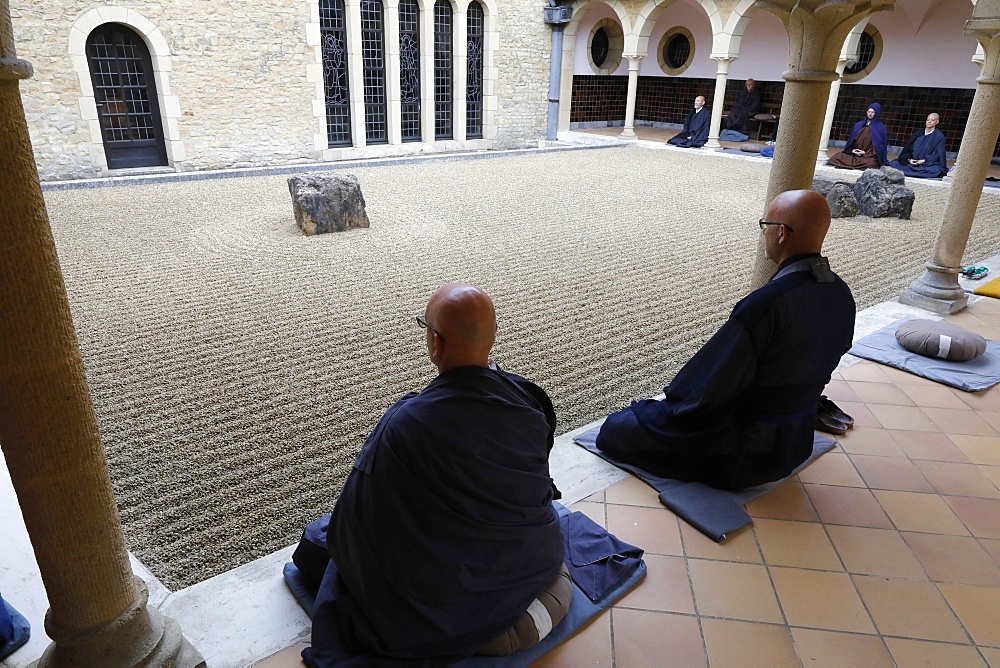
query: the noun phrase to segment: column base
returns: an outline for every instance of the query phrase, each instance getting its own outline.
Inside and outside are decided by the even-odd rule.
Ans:
[[[633,129],[629,127],[625,127],[622,132],[618,137],[619,139],[627,141],[638,141],[638,138],[636,134]]]
[[[148,589],[142,580],[135,576],[136,593],[132,604],[117,618],[102,626],[82,631],[73,631],[56,627],[51,621],[51,609],[46,616],[45,631],[53,640],[37,662],[38,668],[45,668],[75,665],[84,666],[134,666],[190,668],[204,668],[206,664],[198,651],[185,639],[177,622],[148,606]]]
[[[942,267],[927,262],[924,274],[913,282],[899,297],[899,302],[905,304],[919,307],[932,312],[946,315],[955,313],[967,307],[968,303],[968,296],[960,286],[957,279],[959,268]]]
[[[726,148],[718,141],[718,138],[709,137],[708,141],[702,148],[702,150],[713,151],[721,151]]]

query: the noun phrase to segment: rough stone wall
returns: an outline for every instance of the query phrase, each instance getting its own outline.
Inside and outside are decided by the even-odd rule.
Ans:
[[[496,148],[511,148],[537,145],[537,140],[545,138],[547,123],[547,107],[551,50],[551,28],[543,22],[543,10],[545,3],[534,0],[500,0],[498,4],[497,28],[499,35],[499,45],[494,57],[494,66],[498,69],[497,94],[497,133]]]
[[[306,65],[313,53],[306,45],[305,27],[309,17],[309,4],[303,0],[271,0],[266,3],[232,3],[209,0],[173,0],[169,3],[122,0],[95,2],[84,0],[12,0],[11,9],[18,56],[32,62],[36,74],[21,87],[37,162],[43,180],[97,175],[90,155],[91,135],[80,109],[80,85],[68,53],[69,33],[75,19],[87,10],[110,5],[134,9],[155,24],[165,37],[171,52],[170,92],[180,99],[179,137],[184,143],[185,157],[173,167],[183,170],[296,162],[317,158],[312,139],[317,127],[311,108],[316,87],[306,82]]]

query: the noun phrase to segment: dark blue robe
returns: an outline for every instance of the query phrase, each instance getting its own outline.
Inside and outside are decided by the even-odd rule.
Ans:
[[[332,624],[353,653],[408,659],[434,658],[429,665],[470,655],[511,626],[554,578],[562,562],[564,548],[558,517],[552,505],[555,490],[547,468],[555,417],[541,389],[505,372],[471,366],[455,368],[439,376],[419,393],[406,395],[391,406],[364,444],[334,508],[326,538],[337,577],[324,577],[314,611],[312,660],[318,665],[339,665],[343,655],[328,629]]]
[[[915,132],[900,154],[898,158],[888,164],[903,171],[905,175],[917,178],[940,178],[947,174],[946,138],[936,127],[929,135],[922,129]],[[908,163],[910,159],[925,160],[924,164],[915,166]]]
[[[757,113],[760,106],[760,94],[756,86],[748,92],[745,85],[740,91],[734,104],[730,111],[726,121],[726,128],[741,131],[745,131],[747,121]]]
[[[840,359],[852,344],[856,307],[849,288],[817,254],[788,259],[772,280],[743,299],[735,307],[728,321],[678,373],[665,390],[664,400],[642,400],[608,417],[598,436],[597,447],[615,457],[663,477],[699,482],[723,489],[745,488],[784,478],[811,454],[817,401]],[[821,263],[815,274],[810,270],[781,273],[797,261],[811,259]]]
[[[828,163],[835,166],[845,168],[864,168],[868,165],[863,166],[856,164],[860,159],[850,154],[852,150],[859,147],[854,143],[862,129],[867,125],[869,128],[872,147],[879,166],[888,164],[887,152],[888,146],[887,128],[879,118],[880,114],[880,106],[876,101],[865,107],[865,117],[854,125],[841,154],[834,155]],[[874,119],[869,121],[866,114],[869,108],[875,109]]]
[[[683,128],[679,134],[667,141],[667,143],[673,145],[683,147],[694,147],[696,148],[704,146],[707,141],[710,124],[710,113],[707,107],[702,107],[701,111],[697,112],[693,109],[690,111],[685,120]]]

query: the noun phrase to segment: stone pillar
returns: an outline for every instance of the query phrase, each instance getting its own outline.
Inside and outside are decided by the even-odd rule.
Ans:
[[[781,75],[786,82],[774,155],[763,210],[777,194],[793,189],[807,189],[811,187],[831,82],[837,78],[836,68],[846,36],[860,20],[872,13],[893,8],[895,0],[843,0],[834,3],[823,0],[757,0],[755,6],[775,14],[784,24],[789,37],[789,69]],[[775,266],[764,254],[763,235],[760,234],[750,282],[751,289],[764,284],[773,273]]]
[[[721,129],[721,121],[725,99],[726,86],[729,68],[735,58],[727,56],[722,58],[714,56],[711,58],[718,63],[717,76],[713,100],[709,136],[704,149],[714,151],[722,150],[723,148],[719,141],[719,136]]]
[[[465,141],[467,132],[467,110],[468,52],[468,33],[466,3],[459,3],[459,9],[453,13],[453,105],[453,138],[457,141]]]
[[[546,141],[556,141],[558,132],[559,97],[561,82],[562,57],[565,27],[565,23],[553,23],[549,25],[551,29],[550,50],[550,64],[546,137]]]
[[[906,289],[899,298],[900,303],[918,306],[937,313],[947,314],[959,311],[967,306],[968,296],[958,284],[958,274],[997,138],[1000,133],[1000,55],[1000,0],[979,0],[974,10],[972,19],[967,22],[965,34],[975,36],[985,50],[985,58],[959,151],[948,200],[931,258],[923,274]]]
[[[382,0],[384,35],[384,61],[386,82],[387,138],[389,144],[398,145],[402,143],[402,122],[400,42],[399,29],[399,13],[398,0]]]
[[[364,148],[367,144],[367,140],[364,83],[364,73],[362,51],[362,32],[360,11],[360,0],[345,0],[347,51],[348,49],[348,76],[350,96],[352,145],[356,148]]]
[[[31,65],[16,58],[8,0],[0,0],[0,184],[0,210],[4,239],[0,247],[0,401],[0,441],[48,597],[45,631],[54,641],[39,660],[39,666],[204,665],[200,656],[184,639],[176,622],[147,607],[147,586],[132,573],[80,355],[35,164],[17,81],[31,76]]]
[[[627,55],[629,63],[627,96],[625,126],[622,133],[619,136],[620,139],[633,141],[638,140],[634,130],[635,109],[637,96],[637,86],[639,67],[641,61],[643,57],[642,55]]]
[[[836,69],[837,78],[831,83],[829,97],[821,135],[821,139],[816,162],[817,166],[824,165],[829,159],[828,148],[832,126],[834,118],[836,106],[839,96],[839,91],[844,71],[848,62],[847,58],[841,57],[838,61]]]

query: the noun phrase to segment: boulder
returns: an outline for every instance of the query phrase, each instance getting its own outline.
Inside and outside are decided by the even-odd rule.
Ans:
[[[854,185],[854,195],[857,200],[859,213],[873,218],[892,217],[909,220],[915,196],[914,192],[902,184],[902,172],[892,168],[884,167],[880,169],[867,169]],[[897,177],[900,182],[894,182]]]
[[[298,226],[306,236],[357,228],[369,228],[369,222],[365,209],[366,205],[360,187],[358,179],[352,175],[321,174],[296,174],[287,180],[292,199],[293,212]]]
[[[852,184],[840,182],[832,185],[825,195],[826,199],[831,211],[831,218],[837,218],[852,217],[857,215],[859,210],[858,203],[855,197]]]

